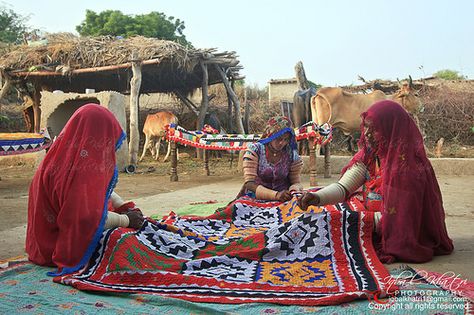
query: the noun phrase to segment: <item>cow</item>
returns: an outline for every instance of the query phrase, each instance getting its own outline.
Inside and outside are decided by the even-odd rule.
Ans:
[[[143,152],[141,156],[139,161],[142,161],[146,153],[146,150],[149,149],[154,159],[158,161],[161,141],[165,134],[165,126],[172,123],[177,124],[178,120],[174,114],[170,112],[156,112],[158,113],[148,115],[144,124],[143,131],[145,135],[145,143],[143,148]],[[171,148],[170,144],[168,141],[168,148],[167,153],[164,159],[165,162],[170,154]]]
[[[197,118],[196,114],[192,112],[186,112],[180,116],[180,126],[187,130],[196,130],[196,126]],[[205,124],[209,125],[215,129],[220,133],[221,132],[223,128],[221,123],[216,113],[212,112],[208,113],[206,113],[204,121],[204,125]]]
[[[297,128],[301,126],[311,120],[311,101],[312,97],[316,94],[316,89],[312,87],[305,90],[299,90],[295,92],[293,99],[293,106],[291,115],[291,119],[294,127]],[[307,140],[302,140],[298,142],[298,150],[300,155],[308,155],[308,144]]]
[[[376,90],[368,94],[355,94],[347,92],[338,87],[322,87],[311,100],[311,108],[312,118],[319,126],[327,122],[335,128],[339,128],[345,135],[350,135],[359,130],[361,121],[360,115],[370,107],[375,102],[386,99],[390,99],[402,105],[414,118],[418,125],[417,115],[422,109],[422,105],[417,95],[412,86],[410,78],[409,83],[403,84],[395,94],[391,95],[386,95],[381,91]]]

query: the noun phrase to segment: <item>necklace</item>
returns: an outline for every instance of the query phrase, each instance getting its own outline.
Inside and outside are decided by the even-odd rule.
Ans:
[[[272,154],[273,157],[277,157],[275,156],[279,155],[279,151],[273,151],[273,149],[271,148],[269,148],[269,153]]]

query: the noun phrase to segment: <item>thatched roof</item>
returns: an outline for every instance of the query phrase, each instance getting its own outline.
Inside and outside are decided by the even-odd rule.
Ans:
[[[142,82],[141,93],[159,92],[188,91],[201,87],[202,81],[202,73],[201,62],[209,64],[209,84],[221,83],[221,78],[214,65],[220,66],[231,79],[238,79],[241,67],[235,52],[227,52],[217,53],[215,49],[197,49],[187,48],[175,42],[138,36],[125,39],[120,39],[108,36],[98,37],[78,37],[72,34],[63,33],[49,35],[40,45],[22,45],[0,57],[0,71],[18,83],[26,81],[38,84],[45,89],[53,90],[58,89],[67,92],[83,92],[85,88],[93,88],[97,91],[113,90],[128,94],[131,75],[131,61],[138,61],[142,62]]]

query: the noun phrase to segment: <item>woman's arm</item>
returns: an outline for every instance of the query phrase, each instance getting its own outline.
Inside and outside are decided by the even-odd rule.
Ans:
[[[141,213],[131,211],[124,214],[119,214],[114,212],[108,211],[106,221],[103,229],[109,229],[119,227],[128,227],[138,229],[140,228],[144,221],[144,219]]]
[[[298,155],[298,159],[292,162],[290,166],[289,174],[289,178],[290,184],[289,191],[295,190],[297,191],[301,191],[303,190],[303,186],[301,183],[301,177],[300,177],[303,166],[303,162],[301,158],[300,159]]]
[[[299,200],[299,204],[302,209],[306,209],[310,205],[320,206],[321,205],[333,204],[344,201],[346,199],[362,185],[363,185],[366,179],[365,175],[367,171],[365,165],[361,163],[357,163],[345,172],[338,182],[329,185],[314,193],[305,193]]]
[[[112,203],[113,208],[116,209],[125,204],[125,202],[118,194],[113,191],[110,197],[110,199]]]

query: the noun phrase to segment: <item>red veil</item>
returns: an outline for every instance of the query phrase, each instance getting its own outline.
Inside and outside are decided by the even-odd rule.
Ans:
[[[79,269],[87,263],[100,238],[107,215],[107,202],[117,180],[117,174],[115,152],[121,144],[125,136],[119,123],[109,110],[95,104],[87,104],[78,109],[69,120],[40,165],[33,178],[29,192],[27,233],[26,238],[26,250],[31,261],[37,264],[58,267],[58,273],[53,275],[70,273]]]
[[[378,255],[382,262],[389,263],[395,260],[420,263],[431,260],[434,255],[450,254],[453,250],[453,244],[447,233],[445,222],[445,216],[440,189],[432,167],[426,155],[421,134],[414,121],[400,105],[392,101],[387,100],[377,102],[362,114],[362,121],[368,120],[372,123],[374,136],[378,148],[370,149],[365,138],[363,123],[361,127],[361,137],[359,143],[359,151],[343,171],[355,163],[362,162],[367,165],[372,177],[375,171],[375,156],[379,158],[382,176],[383,212],[380,228],[377,233],[381,239],[375,241]]]

